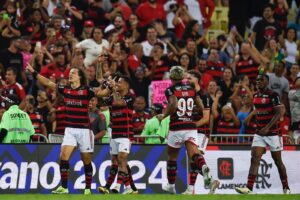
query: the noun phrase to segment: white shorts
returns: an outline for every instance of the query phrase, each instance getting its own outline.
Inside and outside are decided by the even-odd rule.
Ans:
[[[130,153],[131,143],[129,139],[127,138],[118,138],[112,139],[111,137],[110,142],[110,154],[113,155],[118,155],[118,153],[122,152],[130,154],[128,153]]]
[[[62,146],[73,146],[77,147],[78,146],[80,150],[80,152],[94,152],[94,135],[92,131],[92,130],[81,128],[72,128],[66,127],[68,128],[65,128],[64,138],[63,139]]]
[[[172,147],[175,148],[181,148],[182,145],[187,141],[192,143],[198,146],[197,130],[182,130],[180,131],[169,131],[168,137],[167,140],[167,144]]]
[[[204,153],[205,153],[209,139],[207,138],[205,134],[199,133],[198,134],[198,149]]]
[[[282,137],[276,136],[262,136],[255,134],[252,143],[252,147],[265,147],[269,146],[270,147],[270,151],[282,151],[283,149],[283,142]]]

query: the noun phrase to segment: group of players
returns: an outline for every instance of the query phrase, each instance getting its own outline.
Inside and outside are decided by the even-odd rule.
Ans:
[[[81,69],[74,68],[70,70],[69,85],[65,86],[55,84],[35,71],[29,64],[26,69],[43,85],[59,92],[63,96],[66,109],[66,127],[61,149],[60,158],[61,186],[51,193],[60,194],[68,194],[68,182],[69,160],[75,148],[79,148],[84,166],[86,188],[83,194],[91,194],[91,186],[93,170],[91,163],[94,146],[94,135],[89,127],[88,102],[93,96],[106,97],[105,103],[110,107],[112,130],[110,144],[110,153],[112,157],[112,163],[106,185],[98,188],[99,192],[106,194],[111,193],[119,193],[122,183],[125,187],[123,194],[138,194],[137,190],[132,179],[130,168],[127,163],[128,156],[130,152],[130,145],[129,135],[132,130],[131,122],[133,102],[133,98],[130,92],[130,80],[125,76],[110,78],[105,88],[94,90],[86,85],[84,73]],[[203,156],[208,140],[210,113],[210,102],[201,94],[199,83],[201,77],[197,72],[193,71],[188,72],[187,83],[183,83],[184,71],[181,66],[173,66],[170,71],[170,77],[172,84],[165,92],[168,102],[167,106],[163,114],[156,116],[160,120],[170,116],[170,129],[167,139],[167,149],[168,153],[167,164],[167,174],[168,184],[163,187],[163,191],[176,195],[175,183],[176,179],[178,154],[181,147],[185,145],[190,163],[190,180],[188,188],[183,194],[193,194],[194,186],[198,173],[202,174],[204,181],[204,185],[210,189],[210,193],[214,193],[220,183],[212,178],[209,168]],[[256,118],[259,131],[255,134],[252,147],[251,165],[246,188],[236,188],[237,192],[244,194],[251,193],[258,170],[260,158],[264,154],[266,146],[270,146],[271,153],[279,172],[285,194],[290,192],[285,167],[281,159],[282,142],[278,134],[277,123],[282,113],[282,107],[277,94],[267,89],[268,79],[267,75],[257,75],[257,91],[253,100],[256,110]],[[117,182],[114,188],[110,189],[117,175]]]

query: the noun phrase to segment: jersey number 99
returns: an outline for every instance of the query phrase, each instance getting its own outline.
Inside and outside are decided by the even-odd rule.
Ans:
[[[183,98],[181,98],[178,100],[178,104],[177,108],[178,108],[177,114],[180,118],[181,117],[185,115],[192,116],[192,112],[194,105],[194,100],[192,98],[188,98],[187,100]]]

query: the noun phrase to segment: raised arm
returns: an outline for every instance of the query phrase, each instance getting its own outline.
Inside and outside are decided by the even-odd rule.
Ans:
[[[32,66],[28,63],[27,67],[25,68],[31,73],[32,73],[35,78],[44,86],[50,89],[55,90],[56,90],[57,86],[57,84],[53,82],[49,79],[37,73]]]

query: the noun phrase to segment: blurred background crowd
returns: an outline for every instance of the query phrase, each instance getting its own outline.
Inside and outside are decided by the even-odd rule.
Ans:
[[[185,69],[188,81],[200,89],[209,98],[211,143],[248,143],[247,137],[224,138],[218,136],[224,134],[234,134],[239,136],[255,134],[255,122],[251,116],[253,112],[252,96],[256,90],[255,83],[257,74],[266,72],[269,76],[269,88],[277,92],[286,108],[285,115],[281,118],[282,134],[286,136],[285,143],[295,143],[300,132],[300,76],[299,72],[300,48],[298,37],[300,30],[299,21],[300,17],[299,0],[151,0],[0,0],[0,89],[1,95],[15,94],[22,100],[19,107],[29,114],[36,132],[36,140],[47,141],[49,134],[64,135],[64,110],[63,99],[56,92],[43,88],[25,69],[28,63],[39,73],[57,83],[68,84],[68,74],[72,68],[84,69],[89,85],[95,88],[106,87],[107,78],[117,73],[127,75],[131,80],[131,91],[135,96],[133,121],[134,131],[132,141],[138,143],[156,144],[165,143],[165,137],[168,131],[168,120],[160,123],[154,116],[163,112],[164,104],[152,104],[151,85],[152,81],[168,80],[170,66],[179,65]],[[110,121],[109,108],[103,104],[102,99],[92,98],[89,105],[91,124],[94,133],[107,132],[105,137],[96,142],[108,143]],[[0,118],[5,110],[5,106],[0,107]]]

